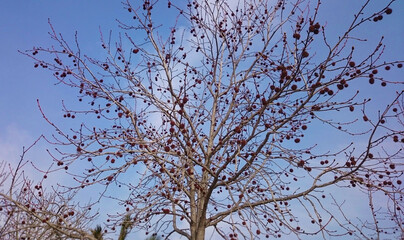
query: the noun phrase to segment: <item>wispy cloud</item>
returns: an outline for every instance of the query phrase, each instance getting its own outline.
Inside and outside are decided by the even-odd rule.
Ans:
[[[11,124],[6,126],[3,130],[0,128],[0,161],[5,161],[13,165],[18,162],[23,149],[23,146],[27,146],[33,144],[34,138],[27,131],[20,127],[15,124]]]

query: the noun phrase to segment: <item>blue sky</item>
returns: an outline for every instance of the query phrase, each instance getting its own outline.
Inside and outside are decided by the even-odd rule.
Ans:
[[[35,46],[51,46],[52,42],[48,36],[49,29],[48,20],[49,18],[57,31],[62,33],[68,40],[72,40],[74,33],[78,32],[81,46],[91,55],[95,55],[99,49],[99,28],[106,34],[110,28],[117,34],[118,30],[115,20],[128,16],[119,1],[97,1],[93,0],[79,1],[53,1],[49,0],[27,1],[17,0],[15,1],[0,1],[0,50],[1,54],[0,63],[0,79],[2,86],[0,90],[0,136],[4,136],[6,129],[12,124],[19,129],[27,131],[29,135],[37,136],[47,128],[46,123],[42,120],[36,105],[36,99],[40,99],[49,115],[59,116],[61,107],[60,100],[72,96],[66,92],[66,88],[59,86],[55,87],[53,79],[49,72],[34,69],[32,60],[18,53],[17,50],[31,49]],[[366,28],[362,28],[359,36],[370,33],[379,35],[382,31],[386,38],[385,42],[387,46],[385,53],[385,59],[397,59],[404,55],[404,46],[401,41],[404,36],[404,28],[400,25],[404,20],[404,6],[403,1],[399,1],[393,5],[393,13],[384,19],[382,24],[373,24]],[[330,34],[339,33],[345,28],[344,20],[351,18],[347,13],[354,8],[359,6],[358,0],[356,4],[346,0],[344,1],[332,1],[321,6],[324,10],[321,17],[326,18],[329,23],[328,30]],[[379,5],[381,1],[375,1],[374,6]],[[374,88],[374,92],[380,91],[380,88]]]
[[[33,68],[33,61],[17,51],[31,49],[35,46],[49,46],[53,44],[48,34],[50,30],[48,19],[50,19],[57,32],[61,32],[70,43],[77,30],[81,46],[89,55],[97,56],[100,46],[99,28],[106,34],[111,28],[115,34],[119,31],[115,19],[121,19],[127,17],[127,12],[118,0],[87,0],[83,1],[75,0],[0,0],[0,126],[0,160],[17,161],[22,145],[28,145],[41,134],[50,136],[52,129],[42,118],[37,106],[36,99],[39,99],[48,117],[59,122],[63,122],[61,100],[75,99],[76,92],[61,85],[55,85],[55,81],[49,72]],[[358,32],[358,36],[384,34],[386,47],[385,54],[385,60],[397,59],[404,60],[404,28],[402,24],[404,20],[404,1],[399,1],[392,6],[393,14],[389,15],[379,24],[369,24]],[[358,8],[362,1],[342,0],[338,1],[329,1],[321,6],[323,10],[320,17],[329,23],[328,29],[330,36],[336,35],[342,32],[347,23],[346,21],[352,18],[351,11]],[[386,94],[392,90],[390,86],[384,89],[368,85],[367,93],[371,93],[374,102],[370,107],[376,110],[386,105]],[[29,156],[40,164],[46,164],[49,159],[43,149],[48,146],[41,142],[38,147]],[[386,73],[388,77],[395,81],[403,81],[403,71],[398,71]],[[373,0],[369,11],[381,5],[385,1]],[[374,45],[374,40],[367,43],[361,44],[360,51]],[[163,13],[160,17],[165,17]]]

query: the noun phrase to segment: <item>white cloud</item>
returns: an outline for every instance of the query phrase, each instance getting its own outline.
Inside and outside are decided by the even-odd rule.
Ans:
[[[35,138],[31,137],[28,132],[23,129],[15,124],[11,124],[6,126],[2,132],[0,129],[0,133],[3,132],[0,136],[0,161],[4,161],[14,166],[18,163],[23,150],[23,146],[28,146],[32,144]]]
[[[16,168],[20,160],[24,150],[30,148],[25,154],[23,163],[27,163],[23,167],[24,175],[35,182],[42,180],[44,174],[37,170],[46,170],[52,163],[51,158],[47,152],[47,145],[46,141],[42,140],[35,142],[40,136],[32,136],[29,131],[18,125],[13,123],[0,130],[0,162],[4,162],[13,169]],[[54,176],[58,179],[49,179],[43,183],[51,183],[60,182],[60,173],[58,176]]]

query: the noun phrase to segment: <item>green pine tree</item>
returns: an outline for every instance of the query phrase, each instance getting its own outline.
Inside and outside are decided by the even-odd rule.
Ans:
[[[153,235],[145,239],[148,240],[160,240],[162,239],[158,236],[156,235],[158,234],[153,234]]]
[[[94,237],[98,240],[103,240],[103,236],[102,227],[99,225],[97,225],[94,230],[93,228],[91,231]]]
[[[118,240],[125,240],[127,236],[127,235],[129,232],[132,225],[132,224],[131,220],[130,215],[126,215],[122,223],[120,234]]]

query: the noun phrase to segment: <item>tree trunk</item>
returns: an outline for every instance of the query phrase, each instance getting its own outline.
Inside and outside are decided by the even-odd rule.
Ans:
[[[196,207],[197,208],[194,212],[196,216],[193,218],[193,222],[191,224],[191,240],[204,240],[205,238],[206,217],[206,207],[204,206],[204,202],[201,198]]]
[[[195,240],[204,240],[205,238],[205,227],[203,226],[199,228],[197,233],[196,236]]]
[[[191,240],[204,240],[205,238],[205,219],[201,219],[199,223],[199,226],[194,226],[191,237]],[[198,224],[197,222],[196,224]]]

